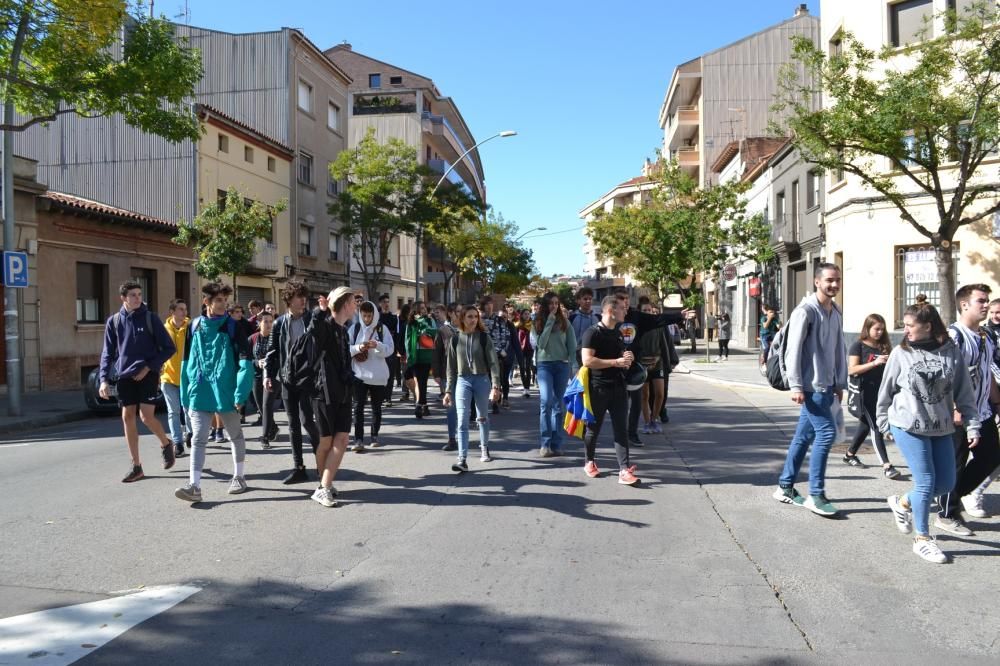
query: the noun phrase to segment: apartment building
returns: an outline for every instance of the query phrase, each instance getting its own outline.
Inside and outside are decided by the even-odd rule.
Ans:
[[[899,218],[898,210],[854,176],[843,173],[827,173],[823,223],[825,230],[825,259],[841,265],[845,274],[841,297],[847,330],[857,332],[868,313],[881,313],[892,330],[901,331],[903,311],[919,293],[926,294],[934,305],[940,304],[940,284],[929,240]],[[919,40],[925,20],[930,21],[931,37],[944,34],[945,25],[938,15],[946,9],[965,10],[972,0],[929,0],[849,2],[825,0],[821,3],[823,44],[832,49],[838,48],[841,32],[850,31],[867,47],[876,51],[886,46],[901,47]],[[957,283],[985,283],[999,288],[1000,247],[997,220],[984,219],[980,223],[960,228],[951,247]],[[900,189],[908,198],[908,208],[917,220],[931,228],[938,226],[937,210],[931,199],[921,194],[913,183],[901,176],[898,180]],[[981,172],[987,177],[995,177],[1000,161],[998,154],[982,163]],[[906,67],[908,55],[900,51],[892,63],[892,67]],[[995,202],[995,198],[979,202],[980,210]],[[890,173],[888,160],[880,160],[884,172]],[[948,170],[942,172],[947,189]]]
[[[267,137],[267,143],[294,151],[290,168],[284,169],[289,197],[288,221],[274,241],[274,279],[283,281],[292,276],[305,280],[316,296],[349,281],[338,224],[327,211],[339,185],[330,180],[327,167],[346,146],[347,74],[328,59],[301,31],[288,28],[267,32],[235,34],[178,24],[175,33],[201,52],[204,74],[195,91],[194,101],[214,110],[214,119],[227,118],[249,134],[240,141],[245,151],[245,139]],[[204,147],[206,159],[219,161],[219,151],[205,140],[175,144],[128,126],[120,116],[90,119],[67,114],[47,126],[36,126],[16,138],[16,152],[37,159],[39,179],[54,189],[138,214],[175,223],[195,216],[206,201],[215,201],[217,193],[203,177],[199,165]],[[274,194],[275,179],[260,172],[261,178],[246,179],[245,197],[263,201]],[[248,289],[265,289],[260,281]]]
[[[795,10],[793,17],[735,42],[697,57],[675,68],[659,112],[659,125],[664,133],[662,155],[674,160],[703,186],[711,185],[716,175],[710,167],[730,142],[765,135],[772,116],[770,109],[777,89],[781,68],[792,59],[792,36],[804,36],[819,44],[820,20],[809,13],[807,5],[801,4]]]
[[[348,134],[348,146],[355,146],[373,127],[380,142],[397,137],[416,149],[419,161],[443,175],[454,165],[449,175],[450,182],[486,201],[485,178],[478,148],[459,160],[477,142],[453,99],[442,94],[432,79],[355,51],[350,44],[344,43],[328,49],[324,54],[338,67],[351,77]],[[454,267],[441,248],[431,243],[422,243],[420,266],[421,287],[418,296],[424,300],[438,302],[453,300],[460,295],[470,297],[469,286],[456,275],[455,284],[445,285],[445,273],[453,273]],[[386,273],[386,290],[397,305],[414,299],[417,270],[415,238],[403,236],[395,240],[390,249]],[[355,265],[351,274],[355,284],[361,284],[359,269]]]

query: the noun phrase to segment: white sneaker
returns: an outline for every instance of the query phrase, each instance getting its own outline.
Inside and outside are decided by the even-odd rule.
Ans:
[[[975,518],[987,518],[990,514],[983,508],[983,495],[974,492],[961,498],[964,509],[967,514]]]
[[[895,495],[887,497],[887,502],[893,514],[897,528],[902,534],[908,534],[912,532],[912,513],[910,509],[906,508],[902,505],[900,496]]]
[[[353,443],[352,450],[356,452],[364,452],[364,439],[356,439]]]
[[[948,556],[941,551],[935,540],[931,538],[918,538],[914,539],[913,548],[913,552],[923,559],[933,563],[943,564],[948,562]]]
[[[480,461],[486,463],[494,461],[490,454],[488,447],[483,447],[481,451],[481,456]]]
[[[528,398],[530,397],[530,393],[526,388],[524,391],[523,389],[522,397],[524,398]]]
[[[334,497],[334,495],[331,489],[320,487],[316,489],[311,498],[326,507],[334,507],[338,505]]]

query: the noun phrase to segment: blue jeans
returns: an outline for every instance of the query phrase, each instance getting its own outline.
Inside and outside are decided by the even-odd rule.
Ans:
[[[180,387],[176,385],[165,382],[161,382],[161,389],[168,411],[168,424],[171,442],[175,445],[183,444],[184,440],[184,433],[181,423],[181,410],[183,409],[181,404]]]
[[[447,408],[447,420],[448,438],[449,442],[456,439],[457,421],[457,400],[452,402],[451,406]]]
[[[536,380],[539,388],[540,398],[539,412],[540,434],[540,447],[559,451],[564,437],[562,425],[564,412],[563,398],[569,378],[569,363],[557,361],[545,361],[537,364]]]
[[[827,459],[837,432],[831,409],[835,397],[832,389],[826,392],[805,392],[805,401],[801,407],[798,425],[791,441],[782,473],[779,479],[779,486],[786,488],[793,486],[807,452],[812,444],[809,468],[809,494],[815,496],[824,494]]]
[[[912,511],[915,530],[918,535],[929,535],[928,519],[931,497],[945,495],[953,489],[956,479],[956,465],[953,435],[925,436],[916,435],[891,425],[890,429],[911,471],[914,487],[907,495]]]
[[[469,416],[473,400],[477,410],[481,448],[486,449],[489,443],[489,396],[492,384],[490,375],[461,375],[457,378],[455,399],[458,424],[458,459],[463,461],[467,458],[469,443]]]

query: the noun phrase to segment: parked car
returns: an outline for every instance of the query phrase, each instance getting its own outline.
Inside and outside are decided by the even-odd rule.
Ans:
[[[99,378],[99,370],[96,368],[89,373],[84,390],[84,397],[87,407],[92,411],[99,414],[119,414],[120,412],[116,397],[113,396],[107,400],[103,399],[99,394],[100,383]],[[161,392],[158,391],[155,404],[157,411],[165,410],[166,406]]]

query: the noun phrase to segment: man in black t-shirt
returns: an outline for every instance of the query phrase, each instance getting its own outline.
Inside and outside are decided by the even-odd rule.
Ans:
[[[602,320],[585,331],[580,345],[583,365],[589,369],[590,400],[595,420],[593,427],[588,427],[585,436],[586,457],[585,472],[591,478],[600,476],[595,459],[597,441],[606,413],[610,411],[614,436],[614,445],[619,468],[619,484],[634,485],[640,482],[634,473],[636,467],[629,464],[629,442],[627,434],[627,422],[629,405],[624,372],[631,366],[634,359],[632,352],[626,351],[626,345],[618,326],[624,320],[626,312],[624,302],[614,296],[608,296],[601,302]]]

